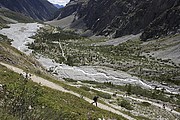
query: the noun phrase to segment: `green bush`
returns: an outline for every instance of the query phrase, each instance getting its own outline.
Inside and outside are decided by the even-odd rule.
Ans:
[[[107,99],[111,99],[111,95],[107,93],[102,92],[94,90],[91,90],[97,94],[97,96]]]
[[[65,81],[70,82],[77,82],[77,80],[74,80],[70,78],[63,78]]]
[[[149,107],[151,104],[148,102],[141,102],[140,105],[147,107]]]
[[[94,81],[90,81],[84,80],[86,81],[81,81],[82,83],[95,84],[100,84],[98,82]]]
[[[114,84],[111,82],[104,82],[104,85],[108,87],[114,87]]]
[[[117,104],[120,106],[125,108],[129,110],[133,110],[133,108],[130,103],[129,101],[128,103],[128,101],[124,99],[124,100],[121,101]]]

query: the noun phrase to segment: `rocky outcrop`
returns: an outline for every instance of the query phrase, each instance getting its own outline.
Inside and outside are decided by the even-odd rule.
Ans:
[[[141,34],[141,39],[144,40],[146,40],[152,38],[158,38],[164,36],[170,35],[173,34],[180,33],[180,6],[178,6],[167,10],[162,14],[158,17],[145,28],[142,35]]]
[[[58,10],[55,15],[54,18],[55,19],[59,20],[60,19],[64,18],[73,14],[77,14],[75,15],[81,14],[79,12],[81,11],[82,13],[82,8],[83,10],[84,6],[85,8],[88,2],[88,0],[70,0],[70,1],[65,7]]]
[[[179,18],[180,14],[179,15],[180,5],[180,0],[71,0],[69,4],[63,9],[59,12],[58,20],[59,19],[63,18],[69,15],[75,14],[75,21],[83,18],[83,22],[84,21],[88,29],[92,30],[95,34],[115,37],[119,37],[124,35],[133,34],[143,33],[141,37],[143,41],[144,40],[160,37],[164,35],[173,34],[179,32],[180,26],[179,27],[180,22]]]
[[[0,0],[0,7],[4,7],[16,12],[18,12],[24,14],[24,15],[32,17],[33,19],[42,20],[48,20],[52,18],[53,16],[53,15],[57,9],[56,7],[46,0]]]

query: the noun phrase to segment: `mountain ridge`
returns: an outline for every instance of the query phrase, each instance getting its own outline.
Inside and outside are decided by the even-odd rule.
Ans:
[[[74,21],[75,22],[83,18],[83,21],[86,25],[88,29],[92,30],[94,34],[99,35],[111,36],[115,38],[120,37],[125,35],[142,33],[141,39],[144,40],[162,37],[160,36],[165,36],[169,34],[174,34],[179,33],[180,25],[180,13],[180,0],[170,0],[172,1],[166,0],[143,0],[139,1],[135,0],[131,1],[127,0],[87,0],[80,0],[82,1],[71,0],[67,6],[59,11],[59,14],[56,13],[56,19],[61,19],[70,15],[75,14]],[[168,15],[167,19],[163,19]],[[168,22],[170,21],[177,21],[175,22]],[[173,14],[175,16],[172,18]],[[167,30],[163,30],[163,28],[166,29]],[[160,34],[155,34],[158,32]],[[164,23],[164,28],[163,26]]]
[[[52,18],[54,13],[57,9],[55,6],[46,0],[24,0],[20,2],[19,0],[1,0],[0,3],[0,7],[4,7],[16,12],[18,12],[24,14],[24,15],[32,17],[33,19],[46,21],[47,20],[51,19]]]

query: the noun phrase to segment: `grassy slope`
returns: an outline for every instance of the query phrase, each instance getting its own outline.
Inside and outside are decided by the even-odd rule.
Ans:
[[[11,116],[12,115],[18,118],[20,118],[21,112],[20,114],[17,110],[13,114],[12,109],[18,108],[18,105],[11,104],[10,100],[25,99],[25,101],[27,101],[24,106],[20,106],[22,107],[31,105],[36,109],[32,110],[28,110],[22,115],[27,116],[25,115],[30,116],[31,120],[33,118],[39,117],[37,116],[40,115],[42,120],[42,118],[49,119],[56,119],[56,118],[61,116],[64,120],[65,118],[70,119],[85,119],[92,118],[90,119],[104,118],[109,118],[124,119],[121,117],[93,106],[82,99],[72,95],[54,90],[44,87],[39,87],[41,86],[30,81],[24,84],[25,79],[18,74],[11,71],[6,68],[7,67],[0,66],[0,83],[2,84],[6,84],[7,86],[7,91],[9,91],[10,95],[7,93],[9,98],[7,98],[9,102],[7,102],[8,105],[4,106],[4,104],[2,104],[1,109],[3,112],[7,113]],[[23,88],[22,86],[26,87],[24,95],[21,95]],[[1,102],[5,99],[4,94],[1,94]],[[6,107],[9,105],[14,105],[13,107]],[[50,116],[45,116],[44,112],[46,112],[47,113],[45,114]],[[45,106],[44,110],[41,106]],[[38,89],[35,92],[34,89]],[[0,116],[1,119],[4,116]],[[29,114],[29,112],[32,113],[32,114]]]
[[[13,47],[12,47],[8,44],[2,41],[0,41],[0,60],[4,62],[12,65],[17,66],[24,69],[24,70],[28,72],[29,71],[34,71],[34,73],[37,73],[39,71],[43,70],[43,69],[39,63],[32,58],[27,56],[23,53],[19,51]]]

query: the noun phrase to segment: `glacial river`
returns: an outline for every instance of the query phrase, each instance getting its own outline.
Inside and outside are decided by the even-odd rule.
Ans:
[[[55,63],[54,60],[39,55],[38,54],[37,59],[46,69],[51,69],[56,76],[60,78],[70,78],[76,80],[87,80],[101,82],[112,82],[112,83],[117,85],[134,84],[143,87],[143,88],[152,89],[156,86],[160,87],[161,88],[165,88],[167,92],[171,92],[176,94],[180,92],[178,91],[180,87],[178,86],[173,87],[165,86],[155,82],[152,83],[141,80],[137,77],[132,76],[122,71],[114,70],[111,68],[99,66],[81,66],[77,67],[73,66],[74,67],[63,64]],[[10,28],[5,28],[1,30],[0,29],[0,34],[6,35],[9,38],[13,40],[12,45],[14,47],[27,54],[28,55],[32,53],[32,50],[28,49],[27,44],[35,41],[31,38],[28,37],[30,37],[36,34],[36,33],[39,28],[44,26],[44,25],[36,23],[18,23],[16,24],[9,24]]]

